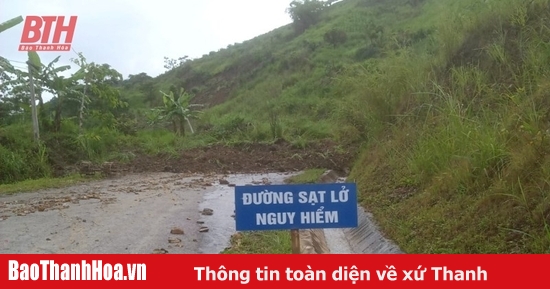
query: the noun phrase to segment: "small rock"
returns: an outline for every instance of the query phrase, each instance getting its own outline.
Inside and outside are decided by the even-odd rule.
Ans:
[[[174,244],[181,243],[182,241],[181,239],[177,238],[169,238],[168,242],[172,244]]]
[[[191,220],[191,218],[186,218],[187,220]]]
[[[213,215],[213,209],[205,208],[204,210],[203,208],[202,215]]]
[[[197,242],[197,239],[194,239],[191,241],[196,242]]]
[[[45,208],[43,207],[39,207],[36,209],[40,212],[46,211],[45,210]]]
[[[204,224],[204,221],[197,221],[197,224]]]
[[[201,227],[199,230],[199,232],[203,233],[204,232],[208,232],[209,230],[209,228],[207,227]]]
[[[51,239],[50,238],[46,238],[46,241],[51,241]]]
[[[234,214],[230,216],[233,218],[235,218],[235,214]]]
[[[183,229],[179,228],[172,228],[171,233],[172,234],[179,235],[183,235],[184,233]]]
[[[237,185],[233,184],[228,184],[229,187],[235,187]]]
[[[223,185],[228,185],[229,183],[227,180],[223,179],[219,179],[219,183]]]
[[[162,248],[158,249],[154,249],[153,251],[153,254],[167,254],[168,252],[168,251]]]

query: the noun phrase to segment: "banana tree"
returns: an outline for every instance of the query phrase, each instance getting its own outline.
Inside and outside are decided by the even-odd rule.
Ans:
[[[5,83],[6,81],[11,80],[10,73],[12,74],[17,70],[10,63],[8,60],[0,56],[0,86],[1,92],[5,92],[7,86]],[[18,16],[7,21],[0,23],[0,33],[5,31],[19,24],[24,21],[23,16]]]
[[[69,89],[64,78],[58,75],[58,74],[71,68],[69,65],[55,67],[55,64],[60,60],[60,55],[47,65],[42,64],[37,54],[34,52],[28,54],[29,60],[28,62],[29,68],[28,72],[17,70],[12,71],[16,76],[16,78],[6,82],[6,85],[10,85],[12,89],[12,94],[17,95],[28,95],[32,106],[35,102],[34,97],[38,98],[39,106],[40,110],[39,115],[43,125],[46,125],[45,113],[43,100],[41,94],[45,91],[54,95],[57,98],[56,107],[57,105],[54,123],[55,132],[59,130],[60,122],[60,109],[66,94],[65,90]],[[28,88],[30,84],[30,94]],[[34,122],[34,114],[33,119]]]
[[[0,33],[5,31],[16,26],[24,21],[24,18],[21,16],[17,16],[7,21],[0,23]],[[41,66],[40,59],[37,53],[33,51],[29,51],[28,54],[28,60],[30,64],[36,67],[40,67]],[[6,70],[9,72],[11,70],[11,71],[15,70],[4,57],[0,57],[0,62],[1,68],[6,69],[6,67],[10,70]]]
[[[34,137],[38,142],[39,136],[38,118],[37,114],[35,96],[35,86],[33,80],[33,71],[41,71],[42,65],[40,59],[37,53],[33,51],[28,51],[28,59],[27,63],[29,67],[29,78],[30,92],[32,112],[33,124],[33,129]],[[13,73],[20,76],[20,71],[17,71],[13,66],[9,65],[9,61],[2,57],[0,57],[0,65],[3,71],[0,77],[4,80],[10,77],[6,75],[4,71],[6,71],[9,73]],[[7,21],[0,23],[0,33],[5,31],[16,26],[24,21],[24,19],[22,16],[18,16]]]
[[[16,17],[11,19],[7,21],[0,23],[0,33],[17,25],[24,21],[24,19],[22,16],[18,16]]]
[[[60,130],[61,124],[61,116],[62,108],[68,96],[72,95],[73,92],[71,88],[73,87],[71,79],[66,79],[58,74],[68,70],[72,67],[69,65],[60,66],[56,67],[55,64],[59,61],[60,57],[59,55],[46,66],[43,66],[38,77],[41,87],[53,95],[57,98],[53,125],[53,129],[56,133]]]
[[[196,107],[200,107],[203,105],[197,104],[191,104],[190,102],[193,97],[182,89],[177,97],[172,90],[168,93],[161,92],[163,96],[163,102],[164,106],[153,110],[154,114],[153,119],[154,122],[170,120],[172,123],[175,134],[183,136],[185,134],[185,123],[187,123],[192,134],[194,130],[189,119],[196,117],[199,112],[191,108]]]

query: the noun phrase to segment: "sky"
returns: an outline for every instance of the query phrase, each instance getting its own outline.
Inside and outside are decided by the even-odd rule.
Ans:
[[[186,56],[193,58],[199,58],[203,55],[226,47],[230,44],[240,43],[292,22],[285,10],[292,0],[176,0],[46,0],[0,0],[0,23],[20,15],[24,17],[29,15],[44,16],[78,16],[77,23],[71,48],[84,54],[88,62],[105,63],[109,64],[126,78],[131,74],[137,74],[144,72],[153,77],[164,72],[164,57],[175,58]],[[27,57],[27,52],[18,52],[18,46],[22,35],[23,23],[0,34],[0,55],[10,60],[14,64],[24,68]],[[46,64],[61,55],[59,65],[72,64],[72,69],[68,73],[76,71],[76,66],[69,61],[76,56],[75,52],[39,52],[42,62]],[[44,96],[46,101],[50,97]]]

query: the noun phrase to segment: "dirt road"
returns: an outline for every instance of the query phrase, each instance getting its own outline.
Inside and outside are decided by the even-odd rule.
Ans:
[[[175,173],[155,173],[151,174],[128,175],[117,179],[99,181],[62,189],[47,190],[0,197],[0,253],[192,253],[218,253],[229,245],[229,238],[234,232],[234,223],[233,214],[234,206],[232,185],[259,184],[263,182],[282,183],[289,174],[232,175],[225,177],[221,175],[198,175],[192,176]],[[220,179],[228,180],[221,184]]]
[[[328,168],[345,171],[355,155],[355,149],[343,150],[331,142],[310,144],[306,150],[283,141],[272,144],[243,144],[229,147],[221,145],[185,150],[176,158],[170,157],[138,155],[131,163],[115,165],[122,171],[131,174],[67,188],[0,196],[0,254],[15,253],[218,253],[229,245],[230,236],[235,233],[233,185],[260,184],[265,183],[280,184],[288,177],[308,168]],[[330,230],[327,241],[334,244],[335,252],[349,253],[347,245],[342,243],[342,230]],[[56,167],[63,168],[55,174],[61,175],[74,172],[74,168],[64,163],[61,157]],[[293,172],[291,173],[264,173],[269,172]],[[222,178],[228,181],[219,183]]]

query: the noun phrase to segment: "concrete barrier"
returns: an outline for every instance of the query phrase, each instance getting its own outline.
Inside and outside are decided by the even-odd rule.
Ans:
[[[309,229],[305,230],[299,230],[300,242],[300,254],[329,254],[331,253],[326,240],[325,234],[323,229]],[[319,178],[318,183],[328,183],[333,182],[338,178],[338,174],[331,170],[326,172]]]
[[[365,209],[358,205],[358,228],[344,229],[344,234],[355,254],[401,254],[403,253],[397,245],[390,240],[386,239],[381,233],[371,214],[365,211]]]
[[[306,230],[299,230],[300,248],[300,254],[329,254],[331,253],[326,240],[325,234],[323,229],[308,229]]]
[[[342,229],[347,240],[354,254],[401,254],[403,253],[397,245],[383,236],[376,223],[373,216],[362,207],[358,205],[358,227],[350,229]],[[336,172],[332,171],[328,171],[321,176],[319,181],[324,183],[333,182],[337,182],[340,178]]]

